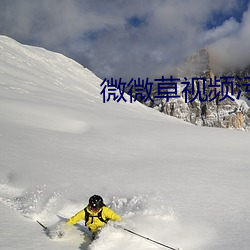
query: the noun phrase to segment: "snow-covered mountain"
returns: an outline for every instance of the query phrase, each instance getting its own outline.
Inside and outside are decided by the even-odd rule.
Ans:
[[[250,113],[249,102],[250,93],[246,91],[246,86],[243,85],[247,83],[250,87],[250,79],[244,79],[250,76],[249,73],[249,67],[242,69],[226,69],[216,63],[208,49],[203,49],[188,58],[177,68],[177,78],[181,80],[178,83],[178,94],[181,98],[171,98],[168,102],[163,98],[155,98],[153,103],[148,103],[146,104],[164,113],[181,119],[194,124],[203,126],[229,128],[245,130],[249,130],[250,124]]]
[[[123,226],[138,233],[173,247],[180,247],[186,250],[210,250],[214,249],[227,250],[235,249],[248,250],[250,245],[249,234],[250,207],[249,134],[241,131],[217,129],[198,127],[158,112],[139,103],[109,102],[103,104],[100,85],[102,80],[80,65],[62,55],[39,48],[22,45],[8,37],[0,36],[0,198],[1,224],[0,249],[71,249],[110,250],[163,249],[160,246],[110,225],[105,228],[95,242],[91,243],[83,234],[84,223],[70,229],[62,239],[49,239],[36,222],[37,219],[52,228],[59,220],[58,215],[67,218],[79,211],[87,204],[89,196],[96,193],[102,195],[106,204],[122,216]]]

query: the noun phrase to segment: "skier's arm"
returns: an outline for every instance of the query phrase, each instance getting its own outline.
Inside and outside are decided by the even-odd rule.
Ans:
[[[120,216],[120,215],[117,214],[112,210],[106,207],[105,208],[105,216],[106,218],[111,220],[114,221],[120,222],[122,220]]]
[[[80,211],[69,219],[67,222],[67,224],[73,225],[80,221],[80,220],[84,220],[85,216],[85,212],[86,211],[82,210]]]

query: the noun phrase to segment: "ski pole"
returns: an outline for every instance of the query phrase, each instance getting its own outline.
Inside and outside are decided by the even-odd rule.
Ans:
[[[37,220],[37,223],[43,227],[45,229],[43,230],[48,230],[48,228],[42,224],[42,223]]]
[[[166,245],[162,243],[156,241],[144,236],[130,230],[125,228],[121,228],[124,230],[130,233],[145,239],[152,242],[167,248],[173,250],[181,250],[178,248],[174,248]]]

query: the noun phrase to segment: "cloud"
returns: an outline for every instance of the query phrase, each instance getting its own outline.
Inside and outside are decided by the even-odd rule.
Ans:
[[[236,33],[239,30],[240,26],[240,25],[233,17],[228,20],[224,21],[224,23],[220,26],[218,26],[215,28],[205,31],[203,37],[202,35],[201,43],[204,44],[210,44],[217,41]]]
[[[153,1],[149,0],[74,0],[70,1],[64,0],[49,0],[39,1],[27,0],[17,1],[1,0],[0,5],[0,33],[10,36],[22,42],[41,46],[51,50],[60,52],[78,61],[101,77],[121,77],[125,78],[138,77],[159,77],[159,75],[166,74],[182,60],[197,50],[212,43],[214,48],[220,49],[223,43],[229,44],[237,41],[228,42],[234,37],[229,34],[237,32],[243,40],[243,31],[247,32],[247,13],[244,17],[244,21],[240,23],[232,17],[238,6],[238,0],[199,0],[157,0]],[[213,17],[213,13],[219,10],[228,18],[223,23],[213,29],[207,30],[206,25]]]
[[[234,67],[238,67],[237,68],[249,66],[250,62],[250,53],[249,55],[250,47],[250,7],[244,14],[241,22],[236,24],[234,20],[230,26],[228,23],[224,23],[221,27],[217,28],[220,29],[223,34],[223,31],[226,35],[221,38],[216,40],[210,44],[209,49],[212,55],[212,59],[217,67],[227,68]],[[231,32],[225,32],[230,30],[229,25],[231,28]]]

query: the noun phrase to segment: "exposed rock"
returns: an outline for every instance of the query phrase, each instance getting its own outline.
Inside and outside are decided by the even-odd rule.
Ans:
[[[250,125],[250,109],[246,102],[236,97],[240,90],[236,85],[236,83],[240,84],[248,82],[243,78],[250,75],[250,66],[245,69],[230,70],[223,73],[214,73],[210,64],[209,53],[206,49],[202,49],[197,53],[187,59],[177,70],[177,78],[180,78],[180,82],[178,82],[178,94],[181,98],[170,98],[167,103],[166,98],[154,98],[154,102],[145,104],[159,110],[159,111],[197,125],[206,126],[249,130]],[[230,84],[221,86],[220,77],[224,76],[237,76],[243,80],[236,82],[234,81],[232,90]],[[190,81],[195,78],[203,78],[206,80],[194,80],[187,89],[186,96],[184,91],[185,85],[180,83]],[[250,97],[250,93],[245,93],[245,88],[241,88],[241,97],[246,100]],[[227,94],[227,98],[222,98],[226,94]],[[215,95],[220,92],[220,95]],[[222,96],[222,90],[224,95]]]

